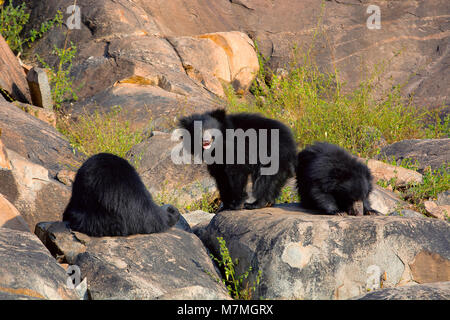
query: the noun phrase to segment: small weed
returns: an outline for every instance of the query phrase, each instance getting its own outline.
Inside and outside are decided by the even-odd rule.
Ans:
[[[300,199],[298,194],[292,187],[288,186],[285,186],[281,191],[281,195],[276,199],[276,203],[289,203],[300,202]]]
[[[238,300],[250,300],[256,290],[256,286],[260,284],[262,273],[260,269],[258,272],[255,280],[250,284],[247,280],[250,274],[253,270],[251,266],[241,275],[237,275],[236,270],[238,263],[238,259],[233,260],[226,245],[226,241],[221,237],[217,237],[220,248],[219,247],[220,260],[212,255],[211,258],[218,263],[219,267],[221,267],[224,275],[222,281],[228,290],[231,297]]]
[[[54,107],[57,111],[61,109],[62,103],[69,100],[77,100],[78,98],[74,89],[73,88],[72,80],[69,75],[72,67],[72,61],[76,54],[77,50],[76,46],[71,42],[69,47],[59,48],[55,45],[52,54],[58,57],[57,67],[52,67],[47,63],[37,54],[35,55],[44,68],[50,70],[49,77],[49,81],[51,88],[52,98],[54,103]]]
[[[59,117],[57,125],[58,130],[67,137],[72,147],[88,157],[101,152],[106,152],[111,153],[123,158],[127,158],[129,150],[134,146],[138,144],[148,137],[148,133],[143,129],[133,130],[130,126],[130,122],[125,118],[126,112],[119,106],[115,106],[110,112],[96,111],[90,115],[86,113],[75,120]]]

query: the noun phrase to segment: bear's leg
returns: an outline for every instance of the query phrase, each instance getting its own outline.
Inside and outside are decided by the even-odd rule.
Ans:
[[[227,175],[230,188],[229,193],[230,191],[230,197],[227,203],[222,200],[224,204],[224,209],[230,209],[232,210],[241,209],[243,203],[247,197],[247,193],[245,192],[245,188],[247,184],[248,178],[248,174],[241,168],[233,167],[227,170]]]
[[[369,200],[367,196],[363,201],[363,209],[364,215],[371,215],[378,216],[383,215],[383,214],[376,210],[372,208]]]
[[[176,224],[178,221],[180,217],[180,214],[177,208],[174,206],[170,204],[166,204],[166,205],[161,206],[161,210],[162,208],[164,212],[163,214],[167,215],[167,223],[169,228]]]
[[[337,204],[336,200],[333,195],[324,192],[317,187],[312,187],[310,191],[311,199],[315,202],[316,208],[325,211],[325,214],[332,215],[345,215],[339,208]]]
[[[208,165],[208,171],[214,179],[216,183],[217,189],[219,190],[220,198],[222,203],[216,213],[229,209],[229,204],[232,202],[233,196],[232,190],[228,176],[225,170],[225,165]]]
[[[253,183],[253,191],[252,189],[253,196],[256,200],[251,203],[245,203],[244,207],[249,210],[261,208],[273,205],[280,194],[282,188],[288,179],[288,175],[284,172],[280,171],[275,175],[261,175],[257,176]]]

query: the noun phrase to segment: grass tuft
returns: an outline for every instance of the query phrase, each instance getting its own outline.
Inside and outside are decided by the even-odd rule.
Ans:
[[[99,111],[97,110],[91,114],[86,113],[82,115],[75,120],[61,117],[58,119],[57,128],[61,132],[67,137],[72,147],[86,156],[86,158],[98,153],[105,152],[114,154],[120,157],[128,159],[128,153],[132,147],[138,144],[149,137],[149,133],[144,129],[132,129],[129,120],[126,120],[126,113],[120,106],[116,106],[109,112]]]

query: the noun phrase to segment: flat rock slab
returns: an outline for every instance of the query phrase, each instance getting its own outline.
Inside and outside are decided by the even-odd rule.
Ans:
[[[432,170],[436,170],[446,163],[450,162],[450,138],[444,139],[415,139],[399,141],[383,148],[378,156],[380,159],[384,158],[400,160],[406,159],[410,159],[414,162],[417,161],[419,165],[419,171],[422,172],[428,166],[430,166]]]
[[[218,244],[217,237],[223,237],[233,259],[239,259],[237,270],[241,273],[253,268],[250,279],[254,279],[258,270],[262,271],[261,283],[255,295],[268,299],[346,299],[366,293],[370,282],[371,270],[378,271],[375,277],[380,287],[393,287],[410,283],[424,282],[450,281],[450,223],[429,218],[385,217],[381,216],[345,217],[321,215],[301,209],[294,204],[248,211],[227,211],[217,214],[212,220],[202,238],[207,247],[213,252],[218,252]]]
[[[36,236],[29,232],[18,231],[7,228],[0,228],[0,299],[50,299],[54,300],[69,299],[79,299],[77,293],[66,286],[67,276],[65,271],[56,261]]]
[[[94,238],[77,232],[73,232],[61,222],[40,223],[36,229],[39,237],[43,241],[53,254],[60,258],[64,256],[69,264],[74,264],[80,267],[82,278],[87,278],[89,297],[94,300],[111,299],[229,299],[227,291],[221,282],[216,280],[221,278],[201,241],[194,234],[173,228],[167,232],[147,235],[135,235],[127,237],[108,237]]]
[[[450,282],[439,282],[435,283],[431,283],[419,285],[414,285],[402,287],[394,288],[390,288],[373,291],[357,298],[357,300],[450,300]]]
[[[0,88],[6,91],[8,95],[17,100],[24,102],[31,102],[31,98],[30,93],[26,79],[26,75],[18,60],[14,54],[9,47],[7,43],[4,38],[0,34]]]
[[[36,224],[41,221],[59,220],[70,198],[71,194],[70,188],[54,180],[49,178],[49,171],[44,167],[28,160],[10,149],[6,149],[11,167],[11,170],[0,170],[0,193],[3,194],[8,201],[16,207],[32,232]]]
[[[54,128],[50,125],[42,121],[23,111],[13,104],[0,101],[0,128],[2,128],[2,140],[6,148],[11,149],[25,158],[48,169],[52,177],[56,176],[57,172],[64,169],[80,166],[80,159],[75,154],[68,141]]]

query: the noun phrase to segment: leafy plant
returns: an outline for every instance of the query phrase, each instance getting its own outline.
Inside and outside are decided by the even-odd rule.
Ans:
[[[349,90],[339,80],[339,73],[337,69],[332,72],[322,72],[309,49],[304,54],[294,47],[292,61],[288,70],[281,73],[273,72],[265,67],[264,58],[258,53],[261,69],[258,73],[252,88],[253,97],[241,97],[235,93],[231,86],[225,87],[225,92],[228,109],[233,112],[256,112],[268,117],[280,120],[291,127],[299,146],[303,147],[315,141],[327,141],[341,146],[355,154],[365,157],[372,156],[378,152],[380,145],[406,139],[431,137],[435,138],[448,136],[450,115],[442,122],[439,117],[432,117],[432,112],[415,106],[410,99],[403,97],[401,93],[403,85],[395,85],[383,91],[381,87],[380,76],[389,65],[390,61],[379,63],[355,89]],[[426,125],[431,118],[432,124]]]
[[[298,193],[289,186],[285,186],[281,191],[281,195],[276,199],[276,203],[287,203],[300,202],[300,199]]]
[[[131,148],[144,140],[148,135],[144,129],[132,129],[129,120],[125,119],[126,112],[119,106],[115,106],[110,112],[106,112],[97,110],[91,114],[86,113],[78,117],[76,120],[60,117],[57,124],[58,130],[67,137],[72,147],[88,157],[101,152],[106,152],[114,154],[123,158],[127,158],[128,152]]]
[[[49,81],[51,88],[52,98],[55,105],[54,108],[58,111],[61,107],[63,102],[70,99],[77,100],[78,98],[74,89],[70,73],[72,66],[72,61],[76,54],[77,50],[76,46],[71,42],[69,47],[59,48],[55,45],[52,54],[57,56],[58,60],[56,68],[52,67],[39,56],[36,54],[38,60],[46,69],[50,70],[49,77]]]
[[[422,209],[423,205],[423,201],[429,199],[436,199],[438,194],[450,189],[450,162],[443,164],[439,169],[431,170],[428,166],[423,173],[423,178],[422,183],[418,184],[413,184],[409,185],[405,191],[403,191],[405,199],[414,204],[417,208]]]
[[[211,254],[211,258],[218,263],[219,267],[221,267],[225,276],[222,280],[223,283],[227,288],[231,297],[235,299],[246,300],[252,299],[253,294],[256,290],[256,286],[260,284],[262,274],[261,269],[257,272],[256,280],[251,283],[248,280],[250,274],[253,270],[250,265],[249,269],[241,275],[236,274],[236,268],[238,264],[238,259],[233,260],[230,255],[229,251],[226,245],[226,241],[221,237],[217,237],[219,244],[219,248],[220,260],[212,255]]]
[[[391,187],[393,191],[398,192],[402,198],[412,204],[416,210],[425,214],[426,214],[423,204],[425,200],[436,199],[438,194],[450,189],[450,163],[448,162],[443,164],[440,168],[433,170],[429,167],[425,168],[422,175],[423,178],[421,183],[411,183],[404,187],[398,187],[394,177],[390,181],[380,180],[376,183],[385,188]],[[400,160],[393,158],[391,159],[383,159],[383,161],[392,165],[399,166],[411,170],[417,171],[419,167],[419,163],[408,158]]]
[[[32,42],[42,37],[45,33],[56,25],[61,26],[63,19],[62,13],[58,11],[54,18],[45,22],[43,22],[38,30],[34,29],[30,30],[29,35],[23,36],[22,34],[24,26],[28,23],[30,15],[26,11],[26,6],[24,2],[16,7],[13,6],[12,1],[9,1],[8,5],[3,4],[0,14],[0,34],[3,36],[13,52],[17,53],[23,51],[24,44],[30,46]]]

